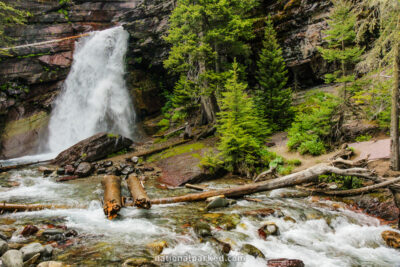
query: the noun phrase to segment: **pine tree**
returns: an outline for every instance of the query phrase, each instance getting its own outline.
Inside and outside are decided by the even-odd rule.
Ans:
[[[237,56],[246,58],[250,53],[250,47],[244,41],[253,38],[252,21],[246,17],[246,13],[255,6],[257,0],[233,0],[229,1],[211,0],[178,0],[177,5],[170,18],[170,29],[165,40],[172,45],[168,58],[163,65],[173,73],[186,76],[187,80],[192,82],[198,89],[198,94],[193,96],[192,102],[199,96],[202,107],[203,114],[207,122],[214,122],[216,118],[216,113],[218,109],[216,98],[218,91],[223,85],[225,81],[226,73],[230,66],[228,59]]]
[[[258,69],[256,77],[260,87],[256,94],[256,99],[257,107],[260,111],[260,115],[265,117],[268,121],[271,128],[275,131],[285,129],[290,123],[293,118],[292,97],[292,90],[286,86],[288,80],[286,66],[282,55],[282,51],[278,43],[272,21],[268,17],[265,30],[265,37],[263,43],[263,48],[261,52],[257,63]]]
[[[379,25],[380,31],[379,35],[372,48],[367,54],[364,60],[359,66],[361,70],[368,71],[375,68],[391,66],[393,75],[392,101],[391,108],[391,161],[392,169],[396,171],[400,170],[399,116],[400,68],[400,0],[363,0],[360,6],[369,10],[373,10],[368,17],[359,24],[358,36],[360,40],[364,34],[368,30],[372,32]],[[377,18],[374,16],[378,14]]]
[[[227,82],[225,87],[226,91],[222,93],[223,97],[220,103],[221,110],[218,114],[218,122],[217,126],[218,132],[221,136],[218,148],[221,151],[219,156],[223,160],[225,168],[230,171],[251,176],[257,166],[262,166],[263,141],[265,137],[269,132],[264,121],[258,117],[254,104],[253,99],[244,92],[248,86],[238,80],[238,65],[235,61],[231,73],[231,77]]]
[[[355,45],[356,37],[355,26],[357,19],[357,15],[352,9],[352,3],[345,0],[332,0],[334,5],[331,11],[329,20],[328,21],[329,29],[325,31],[326,37],[323,38],[327,43],[327,48],[318,47],[321,53],[323,58],[329,62],[333,62],[340,63],[341,69],[331,74],[326,74],[326,82],[329,83],[333,82],[344,83],[343,97],[346,101],[347,95],[347,83],[355,80],[354,74],[349,71],[349,66],[353,65],[359,61],[364,50]]]

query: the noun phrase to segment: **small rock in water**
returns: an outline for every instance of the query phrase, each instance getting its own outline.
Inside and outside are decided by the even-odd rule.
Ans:
[[[250,244],[244,244],[241,249],[240,251],[241,253],[250,255],[256,258],[258,257],[263,258],[265,258],[265,256],[259,249],[254,246]]]
[[[125,166],[121,172],[122,175],[128,175],[134,172],[135,170],[135,168],[131,166],[126,166],[126,168]]]
[[[54,247],[49,244],[44,246],[43,256],[46,258],[51,258],[53,253]]]
[[[30,266],[36,263],[39,258],[40,258],[41,254],[39,253],[37,253],[28,260],[24,262],[24,267],[26,266]]]
[[[8,249],[9,248],[7,242],[4,242],[6,241],[0,239],[0,256],[2,256]]]
[[[4,233],[0,232],[0,240],[8,241],[7,240],[9,239]]]
[[[54,169],[43,166],[40,166],[38,169],[38,171],[42,172],[45,176],[49,175],[55,171]]]
[[[289,216],[285,216],[284,219],[284,221],[289,222],[296,223],[296,220]]]
[[[286,259],[282,258],[280,259],[274,259],[268,260],[267,265],[269,267],[303,267],[305,266],[303,262],[301,260],[293,259]]]
[[[258,233],[261,238],[265,240],[269,235],[279,235],[279,229],[277,225],[273,222],[265,222],[262,227],[258,229]]]
[[[382,231],[381,235],[384,240],[389,247],[396,248],[400,248],[400,233],[393,231],[388,230],[383,232]]]
[[[20,249],[20,253],[21,252],[23,256],[23,260],[26,261],[33,257],[34,256],[38,253],[41,254],[44,252],[44,248],[41,244],[36,242],[37,243],[32,243],[25,246]]]
[[[82,178],[85,177],[90,176],[92,174],[93,168],[91,164],[87,162],[83,162],[81,163],[80,163],[75,171],[75,174]]]
[[[73,230],[68,230],[65,234],[64,233],[65,237],[74,237],[78,235],[78,232],[77,231],[72,229]]]
[[[1,258],[3,266],[6,267],[23,267],[23,256],[21,252],[17,250],[8,250]]]
[[[199,222],[194,226],[194,230],[196,234],[200,237],[204,237],[211,236],[211,227],[207,224],[203,222]]]
[[[25,237],[30,236],[38,232],[39,229],[36,226],[32,225],[28,225],[22,230],[21,235]]]
[[[250,216],[254,216],[265,217],[273,214],[274,212],[275,214],[275,210],[273,209],[268,208],[264,208],[264,209],[253,210],[244,212],[243,215]]]
[[[132,163],[137,164],[139,162],[139,158],[135,156],[130,159]]]
[[[236,203],[236,201],[224,198],[225,197],[218,197],[213,200],[206,206],[206,210],[214,209],[219,208],[226,207],[235,203]]]
[[[122,267],[136,266],[140,266],[153,267],[160,266],[153,263],[149,260],[145,258],[129,258],[131,259],[127,259],[122,265]]]
[[[111,161],[106,161],[102,164],[103,166],[103,167],[107,168],[112,166],[113,164],[113,162]]]
[[[64,230],[60,229],[47,229],[41,234],[45,236],[47,235],[48,236],[54,235],[61,234],[65,233],[64,232]]]
[[[66,266],[63,262],[53,261],[45,261],[47,262],[43,262],[36,266],[39,267],[62,267]]]
[[[106,173],[106,169],[104,168],[98,168],[97,170],[97,174],[105,174]]]
[[[64,175],[65,173],[65,169],[63,168],[58,168],[57,170],[57,174],[60,175]]]
[[[168,247],[168,246],[167,242],[163,240],[163,241],[156,242],[147,244],[146,246],[150,251],[156,255],[157,255],[161,254],[164,248]]]

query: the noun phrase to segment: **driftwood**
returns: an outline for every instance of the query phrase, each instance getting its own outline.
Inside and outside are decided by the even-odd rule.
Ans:
[[[121,179],[117,176],[112,175],[108,175],[103,178],[102,182],[104,189],[104,198],[103,209],[106,216],[111,220],[115,218],[120,210],[122,206],[121,195]]]
[[[188,142],[192,140],[181,140],[174,143],[164,146],[150,150],[136,153],[135,153],[131,156],[142,157],[146,157],[163,151],[176,146],[187,143]]]
[[[135,174],[131,174],[128,178],[127,180],[127,184],[130,192],[132,196],[134,205],[137,207],[146,209],[150,209],[151,207],[151,203],[149,198],[141,183]]]
[[[400,182],[400,177],[395,179],[389,180],[376,184],[360,188],[347,190],[330,190],[312,189],[299,186],[296,187],[299,188],[299,189],[314,193],[329,195],[342,196],[348,196],[361,194],[375,190],[395,183]]]
[[[187,183],[186,185],[185,183],[185,187],[191,189],[199,190],[200,191],[204,191],[208,189],[205,187],[200,186]]]
[[[79,208],[83,208],[81,207],[65,205],[45,204],[24,204],[4,203],[0,203],[0,211],[1,213],[6,212],[16,212],[31,211],[35,211],[47,209],[66,209]]]
[[[297,185],[314,181],[321,175],[329,173],[334,173],[340,175],[364,177],[364,178],[373,177],[373,175],[369,170],[361,168],[341,169],[325,164],[319,164],[308,169],[295,173],[279,178],[267,181],[245,185],[227,189],[215,190],[206,191],[206,192],[190,194],[182,196],[156,199],[152,200],[152,204],[162,204],[197,201],[203,200],[213,196],[224,195],[227,197],[238,197],[264,191]]]
[[[25,163],[16,165],[4,166],[0,166],[0,173],[2,172],[6,172],[12,170],[28,167],[32,165],[48,163],[52,161],[53,160],[48,160],[44,161],[40,161],[28,163]]]

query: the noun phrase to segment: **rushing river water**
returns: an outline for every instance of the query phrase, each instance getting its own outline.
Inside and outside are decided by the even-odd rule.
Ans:
[[[300,259],[308,266],[395,266],[400,264],[400,251],[386,247],[381,237],[381,231],[392,229],[388,226],[382,226],[377,219],[347,210],[331,208],[333,203],[327,201],[314,203],[308,198],[282,198],[280,194],[288,189],[256,194],[263,202],[258,203],[241,200],[232,206],[208,212],[203,211],[204,202],[153,206],[150,210],[141,210],[134,208],[123,208],[120,218],[110,222],[104,215],[101,206],[102,189],[100,183],[101,177],[95,177],[62,183],[55,182],[55,178],[41,176],[34,168],[6,173],[1,175],[0,201],[24,203],[65,203],[71,205],[89,205],[89,207],[63,210],[48,210],[0,215],[0,225],[4,223],[17,229],[10,242],[25,243],[32,241],[17,234],[23,226],[29,223],[40,226],[49,224],[64,225],[80,234],[68,244],[56,251],[54,259],[83,266],[119,266],[129,257],[155,259],[146,247],[149,243],[163,240],[168,242],[168,248],[164,249],[163,255],[197,255],[217,257],[215,262],[204,262],[196,266],[266,266],[266,260],[239,253],[242,244],[252,244],[263,252],[267,259],[280,258]],[[218,261],[218,257],[222,255],[213,243],[203,242],[197,238],[191,226],[200,220],[225,217],[240,220],[229,231],[211,222],[214,236],[233,245],[229,256],[245,256],[245,262],[232,262],[226,265]],[[262,208],[280,209],[284,215],[292,217],[296,222],[279,217],[271,216],[262,218],[247,216],[239,216],[242,212]],[[153,181],[149,181],[146,185],[149,196],[154,198],[163,196],[184,194],[191,190],[183,188],[172,190],[158,189]],[[280,231],[280,236],[269,236],[266,241],[259,237],[257,231],[263,221],[271,221],[276,223]],[[222,179],[209,183],[211,187],[219,188],[228,186],[233,180]],[[8,188],[3,186],[9,182],[19,182],[19,186]],[[162,266],[182,266],[177,263],[169,263]]]

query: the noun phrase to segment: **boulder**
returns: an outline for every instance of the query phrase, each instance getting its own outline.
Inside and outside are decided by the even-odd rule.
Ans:
[[[3,241],[5,240],[0,239],[0,256],[1,256],[8,250],[8,246],[7,242]]]
[[[21,233],[21,235],[26,237],[34,234],[37,233],[39,229],[35,226],[33,225],[29,225],[25,226]]]
[[[23,260],[26,261],[30,259],[38,253],[41,254],[43,253],[45,249],[44,248],[41,244],[36,242],[37,243],[32,243],[25,246],[20,249],[20,253],[21,252],[23,256]]]
[[[109,155],[130,147],[132,145],[133,141],[129,139],[122,136],[118,135],[103,133],[99,133],[82,141],[67,149],[62,152],[53,160],[52,164],[63,165],[70,164],[75,161],[80,160],[87,162],[91,162],[105,158]]]
[[[268,260],[267,265],[269,267],[303,267],[305,266],[303,262],[301,260],[293,259],[286,259],[282,258],[280,259],[274,259]]]
[[[24,267],[26,266],[30,266],[36,263],[40,257],[41,255],[40,253],[36,253],[35,255],[30,258],[26,261],[24,263]]]
[[[161,254],[164,249],[164,248],[168,247],[168,243],[167,242],[163,240],[164,241],[160,241],[147,244],[146,246],[150,251],[153,254],[157,255]]]
[[[381,235],[384,240],[389,247],[396,248],[400,248],[400,233],[393,231],[388,230],[383,232],[382,231]]]
[[[21,252],[17,250],[8,250],[1,258],[3,266],[6,267],[23,267],[23,256]]]
[[[206,206],[206,210],[209,210],[219,208],[226,207],[235,203],[237,202],[234,200],[228,199],[224,197],[219,197],[214,199]]]
[[[65,174],[70,175],[74,174],[75,170],[74,166],[70,165],[66,165],[64,168],[65,170]]]
[[[61,267],[68,266],[63,263],[64,262],[53,261],[45,261],[47,262],[43,262],[36,266],[39,267]]]
[[[277,225],[273,222],[265,222],[262,227],[258,229],[258,233],[261,238],[265,240],[268,236],[273,235],[279,235],[279,229]]]
[[[81,162],[83,163],[80,163],[75,171],[75,175],[76,175],[81,178],[86,177],[91,175],[93,171],[93,167],[90,163],[86,162]]]
[[[211,227],[206,223],[202,222],[198,222],[194,227],[194,230],[197,235],[197,236],[202,237],[207,237],[212,235],[211,232]]]

